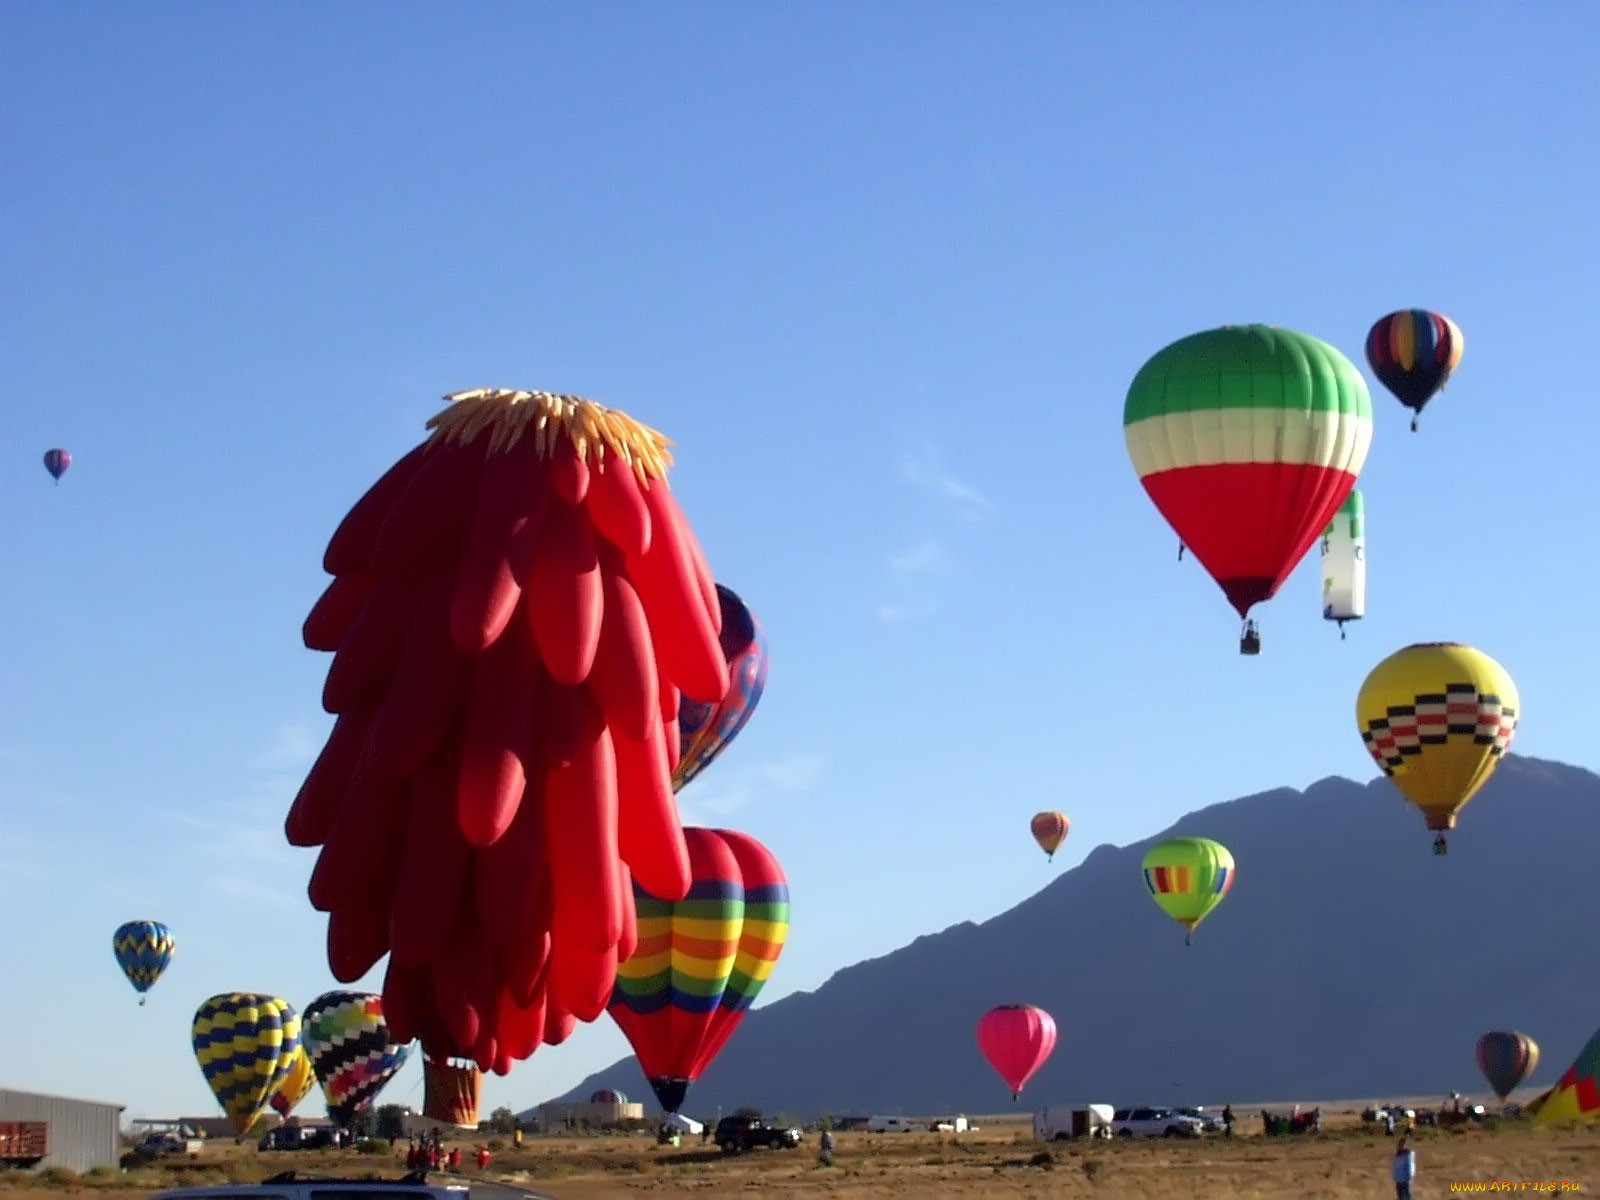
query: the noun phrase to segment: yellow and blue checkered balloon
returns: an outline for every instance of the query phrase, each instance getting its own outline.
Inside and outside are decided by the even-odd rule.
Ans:
[[[295,1009],[284,999],[264,994],[234,992],[210,997],[196,1012],[192,1028],[192,1045],[203,1075],[239,1135],[245,1135],[289,1076],[301,1047],[301,1020]]]
[[[169,965],[175,949],[175,941],[169,927],[159,922],[148,920],[134,920],[121,925],[113,934],[113,951],[119,965],[140,996],[140,1006],[146,1003],[145,995]]]

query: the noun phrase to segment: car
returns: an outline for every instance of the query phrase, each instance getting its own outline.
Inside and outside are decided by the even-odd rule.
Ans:
[[[1113,1135],[1121,1138],[1144,1137],[1197,1137],[1203,1133],[1203,1122],[1169,1108],[1148,1106],[1115,1110],[1111,1127]]]
[[[712,1138],[725,1155],[750,1150],[760,1146],[769,1146],[774,1149],[792,1149],[799,1145],[803,1136],[799,1128],[779,1126],[757,1117],[732,1116],[719,1119]]]
[[[198,1154],[202,1145],[199,1139],[186,1138],[174,1132],[150,1132],[133,1147],[136,1153],[152,1158],[168,1155],[191,1154]]]
[[[1174,1111],[1181,1115],[1193,1117],[1201,1122],[1203,1132],[1210,1133],[1223,1131],[1223,1122],[1221,1116],[1202,1107],[1178,1107]]]
[[[475,1181],[471,1184],[450,1182],[430,1183],[424,1174],[414,1173],[394,1180],[348,1179],[307,1175],[294,1171],[286,1171],[255,1184],[221,1184],[170,1189],[154,1193],[148,1200],[556,1200],[549,1194],[495,1182]]]
[[[304,1126],[296,1124],[279,1126],[267,1132],[259,1141],[258,1148],[263,1151],[312,1150],[334,1147],[336,1130],[328,1126]]]

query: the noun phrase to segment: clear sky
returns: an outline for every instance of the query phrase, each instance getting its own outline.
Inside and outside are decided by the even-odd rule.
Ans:
[[[0,1083],[124,1102],[131,1116],[218,1112],[188,1046],[193,1009],[219,990],[270,990],[301,1007],[329,987],[322,918],[305,897],[315,852],[287,846],[282,819],[332,720],[319,707],[328,659],[299,642],[328,535],[369,482],[419,439],[446,391],[488,385],[577,392],[624,409],[677,441],[672,481],[719,579],[747,598],[772,642],[768,692],[739,741],[680,797],[686,820],[743,828],[773,849],[791,879],[794,927],[763,1004],[951,923],[1005,911],[1101,844],[1139,841],[1194,808],[1252,791],[1374,772],[1354,726],[1355,691],[1376,661],[1413,640],[1466,640],[1501,660],[1520,685],[1526,716],[1514,749],[1596,768],[1593,727],[1595,356],[1600,9],[1587,3],[1139,4],[59,4],[15,1],[0,8],[0,406],[5,414],[0,476],[0,891],[10,966],[0,987]],[[1187,332],[1260,320],[1333,341],[1369,375],[1378,422],[1367,470],[1370,612],[1343,641],[1321,615],[1316,549],[1259,617],[1265,653],[1240,657],[1235,616],[1141,491],[1120,430],[1127,383],[1149,355]],[[1412,304],[1448,312],[1466,332],[1463,364],[1412,435],[1408,414],[1366,371],[1362,340],[1378,315]],[[536,1104],[631,1050],[607,1017],[486,1083],[485,1108]],[[110,931],[134,916],[170,922],[179,954],[143,1010],[111,959]],[[1052,865],[1029,839],[1030,814],[1061,807],[1073,831]],[[415,1062],[384,1098],[421,1103]],[[58,486],[40,462],[52,445],[75,457]]]

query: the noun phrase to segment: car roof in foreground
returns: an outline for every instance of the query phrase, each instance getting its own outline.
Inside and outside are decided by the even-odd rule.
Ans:
[[[456,1200],[557,1200],[547,1193],[496,1180],[465,1180],[458,1177],[409,1175],[396,1179],[365,1179],[301,1174],[290,1170],[257,1183],[229,1183],[162,1190],[151,1194],[150,1200],[199,1200],[203,1197],[247,1197],[267,1195],[287,1189],[307,1189],[319,1192],[363,1196],[377,1193],[390,1196],[423,1197],[449,1197]]]

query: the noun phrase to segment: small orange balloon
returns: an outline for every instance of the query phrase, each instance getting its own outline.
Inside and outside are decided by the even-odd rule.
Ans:
[[[1067,836],[1069,829],[1069,821],[1065,814],[1058,812],[1040,812],[1033,817],[1031,823],[1031,831],[1035,839],[1050,859]]]

